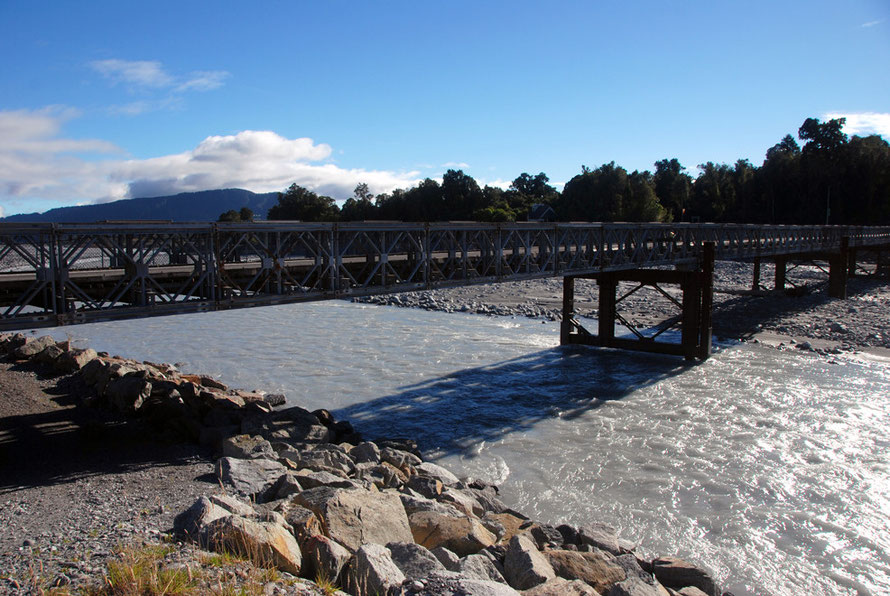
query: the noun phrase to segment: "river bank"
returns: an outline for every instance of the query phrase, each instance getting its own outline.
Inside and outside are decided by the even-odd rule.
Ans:
[[[823,351],[864,352],[890,358],[890,282],[882,278],[855,277],[848,280],[848,299],[832,299],[826,294],[827,274],[814,265],[802,265],[787,271],[789,293],[752,292],[753,265],[749,263],[719,261],[715,267],[713,328],[715,338],[762,342],[771,346],[808,346]],[[465,312],[495,316],[540,318],[556,322],[561,318],[562,300],[562,280],[558,278],[542,279],[356,298],[356,302],[448,312]],[[634,323],[644,327],[654,325],[678,313],[676,306],[656,291],[644,289],[621,301],[620,312]],[[575,285],[575,306],[578,316],[596,318],[598,303],[598,289],[595,281],[578,279]],[[761,273],[761,284],[771,285],[775,266],[764,262]],[[665,285],[665,290],[675,298],[680,299],[679,288]],[[621,295],[634,288],[636,284],[624,283],[619,287]]]

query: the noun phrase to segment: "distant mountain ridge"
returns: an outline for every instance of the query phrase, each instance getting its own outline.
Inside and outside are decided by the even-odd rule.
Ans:
[[[239,211],[243,207],[248,207],[258,218],[265,219],[269,208],[277,203],[278,192],[256,193],[242,189],[223,189],[175,194],[168,196],[127,199],[101,204],[55,208],[43,213],[17,214],[0,219],[4,223],[24,222],[89,223],[106,220],[168,220],[176,222],[199,221],[216,221],[222,213],[231,210]]]

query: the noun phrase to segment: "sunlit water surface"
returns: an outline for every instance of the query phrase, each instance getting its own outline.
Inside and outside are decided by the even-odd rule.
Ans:
[[[706,362],[692,367],[675,358],[584,348],[559,349],[557,323],[328,302],[77,326],[52,331],[99,349],[138,359],[182,363],[184,370],[209,373],[236,387],[287,393],[290,402],[312,409],[324,407],[353,422],[367,437],[400,435],[416,438],[425,452],[456,472],[500,483],[505,502],[545,522],[582,524],[591,519],[610,523],[649,554],[675,554],[710,565],[726,588],[737,594],[890,594],[890,437],[890,365],[778,351],[751,345],[725,346]]]

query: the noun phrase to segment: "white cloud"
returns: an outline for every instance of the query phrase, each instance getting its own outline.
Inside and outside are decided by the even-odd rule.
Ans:
[[[221,87],[226,79],[230,76],[230,73],[223,71],[195,71],[189,75],[187,79],[177,85],[176,90],[181,92],[190,90],[201,91],[209,91]]]
[[[89,160],[85,154],[122,152],[107,141],[67,139],[60,134],[64,120],[77,116],[74,112],[58,108],[35,111],[0,111],[0,199],[9,207],[9,199],[53,199],[58,203],[71,205],[85,200],[99,202],[131,197],[166,195],[181,192],[238,187],[258,192],[279,191],[294,183],[338,199],[349,198],[358,183],[365,182],[375,194],[418,183],[418,171],[400,173],[382,170],[347,169],[332,163],[324,163],[332,154],[331,147],[308,138],[287,139],[271,131],[243,131],[233,135],[208,136],[190,151],[146,159],[117,159]]]
[[[844,132],[855,135],[870,134],[878,134],[882,136],[886,139],[890,139],[890,113],[867,112],[853,113],[848,113],[836,112],[834,113],[828,113],[823,116],[826,120],[841,118],[846,118],[846,122],[844,128]]]
[[[873,21],[870,21],[862,24],[861,27],[864,28],[868,28],[873,27],[880,24],[884,22],[883,20],[877,20]]]
[[[460,169],[466,169],[470,168],[470,165],[464,162],[448,162],[441,165],[440,167],[444,168],[455,169],[455,168]]]
[[[168,87],[174,84],[174,78],[165,72],[160,62],[156,61],[131,61],[116,59],[108,59],[89,63],[92,68],[107,78],[111,79],[113,83],[127,83],[141,87],[160,88]]]

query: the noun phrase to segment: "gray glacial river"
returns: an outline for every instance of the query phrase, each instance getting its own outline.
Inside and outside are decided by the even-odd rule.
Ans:
[[[183,370],[211,374],[236,387],[286,393],[290,402],[312,409],[323,407],[350,421],[367,436],[408,436],[418,440],[424,453],[461,475],[477,476],[500,484],[503,500],[542,522],[582,524],[594,520],[611,524],[648,554],[676,555],[711,566],[725,588],[737,594],[889,594],[890,585],[890,364],[849,358],[826,359],[807,353],[783,352],[754,345],[723,345],[706,363],[690,367],[677,358],[582,348],[558,348],[558,323],[359,305],[336,301],[58,328],[52,335],[130,358],[182,363]]]

